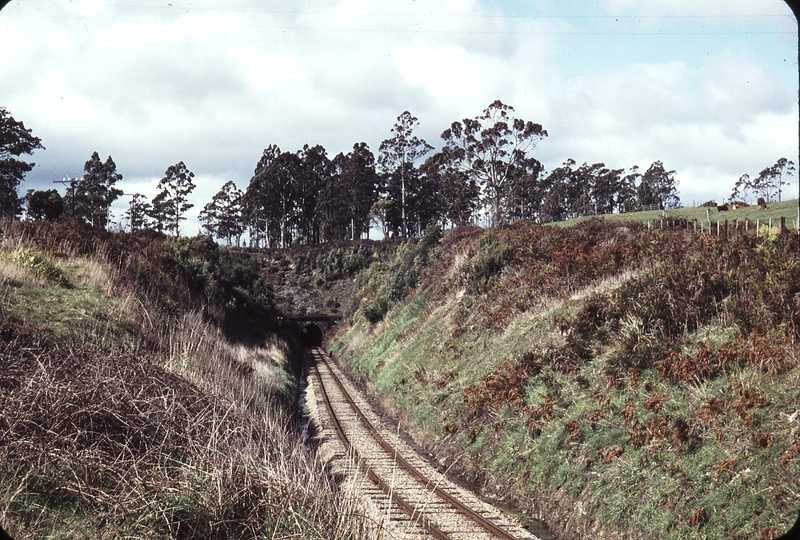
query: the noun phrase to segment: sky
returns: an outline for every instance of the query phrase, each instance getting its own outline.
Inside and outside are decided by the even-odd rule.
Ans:
[[[726,200],[741,174],[755,175],[784,156],[798,163],[798,52],[796,20],[783,0],[301,0],[197,0],[12,0],[0,13],[0,104],[42,140],[45,149],[27,157],[37,164],[19,190],[64,188],[53,181],[80,176],[92,152],[112,157],[124,178],[116,185],[126,193],[142,193],[151,199],[168,166],[183,161],[195,175],[194,206],[181,234],[198,233],[197,214],[228,179],[244,191],[264,148],[274,143],[286,152],[321,143],[332,157],[365,141],[376,155],[399,115],[407,110],[420,120],[416,134],[438,149],[442,144],[441,134],[452,122],[476,117],[495,99],[513,107],[515,117],[541,124],[549,134],[532,153],[550,171],[568,159],[626,169],[637,164],[642,170],[658,159],[675,172],[683,205]],[[129,199],[123,196],[113,207],[119,222]],[[798,188],[795,176],[785,198],[797,198]]]

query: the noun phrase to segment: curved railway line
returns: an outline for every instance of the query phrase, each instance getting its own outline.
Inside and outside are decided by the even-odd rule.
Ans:
[[[336,454],[346,475],[366,477],[362,490],[366,491],[384,516],[381,527],[388,538],[488,539],[519,540],[536,538],[506,516],[463,488],[449,481],[421,457],[392,430],[386,427],[368,405],[349,384],[320,348],[310,348],[307,353],[313,379],[308,378],[317,402],[318,420],[327,437],[338,441]]]

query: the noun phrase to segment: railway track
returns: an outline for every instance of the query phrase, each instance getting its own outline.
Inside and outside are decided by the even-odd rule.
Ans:
[[[351,478],[358,478],[363,492],[367,493],[379,512],[380,529],[390,538],[487,539],[536,539],[502,513],[479,499],[473,494],[448,480],[407,444],[392,430],[385,426],[363,398],[349,383],[320,348],[311,348],[307,352],[313,378],[308,378],[316,401],[318,418],[327,437],[336,440],[336,449],[332,458],[339,461],[342,472]]]

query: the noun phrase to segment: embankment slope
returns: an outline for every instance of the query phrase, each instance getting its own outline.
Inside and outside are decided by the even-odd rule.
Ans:
[[[486,495],[506,501],[546,521],[558,538],[773,538],[791,527],[800,506],[800,271],[798,235],[735,236],[725,239],[696,234],[691,229],[651,230],[645,224],[591,220],[569,228],[543,227],[524,222],[496,230],[462,228],[442,234],[431,230],[424,239],[400,246],[394,258],[375,262],[359,276],[359,293],[348,316],[327,345],[440,462]]]

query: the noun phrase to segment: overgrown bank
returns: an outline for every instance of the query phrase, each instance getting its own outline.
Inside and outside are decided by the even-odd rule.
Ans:
[[[292,359],[296,345],[274,333],[274,298],[254,253],[228,251],[203,238],[177,239],[147,232],[134,235],[109,233],[77,223],[37,224],[10,222],[0,225],[0,411],[0,524],[15,538],[243,538],[270,537],[353,538],[363,530],[358,515],[302,446],[290,411],[295,387]]]
[[[738,236],[725,240],[678,231],[649,230],[642,225],[594,220],[566,229],[540,227],[524,222],[500,230],[459,229],[400,247],[394,260],[374,263],[360,278],[356,309],[329,344],[397,413],[413,422],[419,440],[439,456],[442,463],[489,494],[506,500],[547,521],[559,538],[773,538],[793,524],[800,502],[800,392],[797,337],[800,326],[800,268],[797,237],[771,233],[758,238]]]

